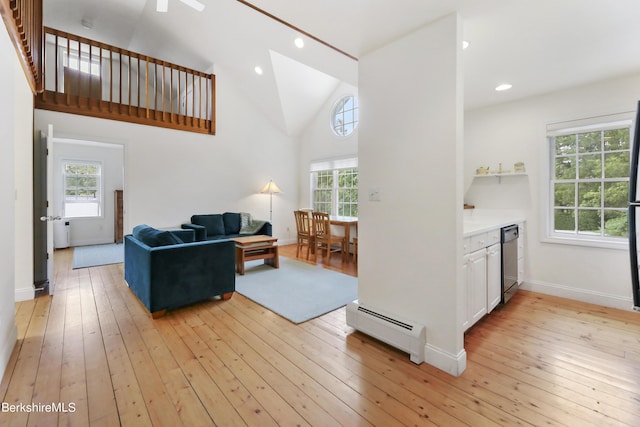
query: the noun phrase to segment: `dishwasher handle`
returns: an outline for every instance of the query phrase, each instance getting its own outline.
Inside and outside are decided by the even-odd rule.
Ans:
[[[518,239],[519,235],[519,231],[518,227],[516,224],[501,228],[501,242],[503,243],[511,241]]]

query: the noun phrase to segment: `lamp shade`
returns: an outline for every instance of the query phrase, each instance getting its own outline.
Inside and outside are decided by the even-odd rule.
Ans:
[[[260,193],[269,193],[267,194],[281,193],[281,191],[277,185],[272,181],[274,180],[270,180],[260,191]]]

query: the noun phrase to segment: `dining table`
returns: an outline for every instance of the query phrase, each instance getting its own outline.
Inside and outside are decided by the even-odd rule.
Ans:
[[[342,226],[344,229],[344,233],[347,245],[348,248],[350,244],[351,227],[356,226],[357,228],[358,218],[356,217],[330,215],[330,222],[332,226],[336,225],[337,226]]]

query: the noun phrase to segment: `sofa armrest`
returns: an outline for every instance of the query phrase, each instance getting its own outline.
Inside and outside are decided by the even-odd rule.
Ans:
[[[265,235],[272,236],[272,225],[270,222],[266,222],[259,231],[255,233],[258,235]]]
[[[195,224],[187,223],[189,224],[182,224],[181,227],[183,229],[190,229],[195,231],[195,241],[205,241],[207,238],[206,228],[203,226]]]
[[[194,229],[188,228],[190,229],[180,229],[170,230],[170,232],[179,238],[185,243],[191,243],[196,241],[196,232]]]

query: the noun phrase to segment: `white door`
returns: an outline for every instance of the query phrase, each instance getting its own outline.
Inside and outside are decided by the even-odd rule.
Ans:
[[[55,288],[54,259],[54,230],[53,221],[61,220],[61,217],[56,215],[53,210],[54,206],[53,199],[54,195],[53,188],[53,173],[54,169],[53,160],[53,125],[49,124],[46,137],[47,153],[46,165],[47,169],[47,181],[46,185],[47,201],[47,216],[39,218],[47,223],[47,230],[46,234],[47,246],[47,276],[49,283],[49,294],[53,296]]]

